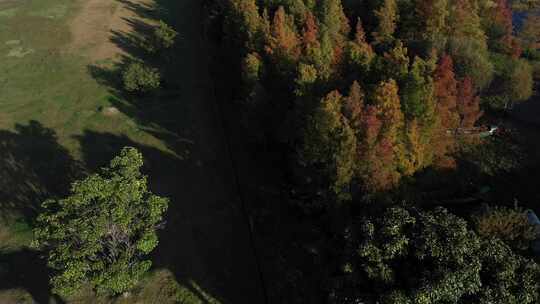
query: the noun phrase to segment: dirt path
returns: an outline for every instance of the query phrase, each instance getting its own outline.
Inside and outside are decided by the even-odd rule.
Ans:
[[[134,10],[127,6],[133,2],[125,1],[97,0],[79,0],[80,7],[77,14],[70,23],[72,37],[72,41],[68,48],[72,52],[82,53],[86,55],[93,61],[97,61],[112,58],[117,58],[126,53],[114,40],[115,33],[127,33],[132,32],[133,28],[129,21],[142,18],[136,14]],[[142,8],[147,7],[152,2],[149,0],[135,0],[134,3]]]

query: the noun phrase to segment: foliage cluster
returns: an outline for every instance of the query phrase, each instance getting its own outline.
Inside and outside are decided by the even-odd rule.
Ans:
[[[529,248],[531,242],[538,236],[535,227],[529,223],[526,213],[520,208],[496,207],[489,207],[486,211],[475,217],[476,230],[481,237],[492,238],[498,238],[508,244],[511,248],[519,250],[525,250]]]
[[[37,219],[34,246],[46,251],[48,266],[54,270],[51,284],[55,293],[63,295],[72,295],[87,283],[101,293],[118,294],[126,291],[133,287],[151,266],[151,261],[145,258],[158,244],[156,229],[162,222],[162,217],[167,208],[168,200],[153,194],[148,190],[147,179],[140,171],[143,164],[142,156],[135,148],[124,148],[118,157],[114,158],[108,167],[104,168],[100,174],[93,174],[83,180],[73,183],[70,195],[64,199],[50,199],[43,204],[44,210]]]
[[[506,0],[399,0],[364,1],[344,0],[222,0],[223,28],[227,49],[238,55],[236,65],[242,86],[236,92],[247,117],[247,127],[257,139],[284,148],[292,178],[292,193],[307,193],[306,206],[331,206],[328,216],[335,226],[342,225],[350,214],[339,216],[352,210],[376,213],[381,206],[353,204],[335,204],[347,201],[367,201],[397,187],[403,179],[410,180],[414,174],[433,165],[441,168],[455,166],[456,152],[476,151],[478,158],[469,160],[478,164],[483,174],[494,175],[512,170],[519,165],[519,152],[508,146],[509,157],[500,157],[497,150],[488,147],[489,155],[482,154],[482,146],[468,145],[479,141],[475,135],[482,112],[480,100],[493,107],[499,107],[530,98],[533,91],[532,69],[523,54],[530,56],[540,35],[532,20],[524,27],[524,34],[515,35],[511,6]],[[328,289],[328,303],[535,303],[538,299],[540,270],[537,264],[521,255],[525,240],[530,239],[529,230],[521,225],[522,216],[507,210],[484,215],[476,220],[477,233],[469,228],[466,221],[440,208],[429,211],[391,207],[383,213],[365,217],[351,224],[345,232],[342,248],[332,248],[330,256],[343,255],[339,274],[330,273],[332,283]],[[498,144],[495,138],[485,144]]]
[[[538,300],[540,269],[537,264],[512,252],[509,246],[499,239],[480,237],[467,228],[467,223],[441,207],[431,211],[408,210],[403,208],[395,207],[387,210],[380,216],[361,219],[349,227],[344,234],[345,252],[341,276],[334,280],[329,303],[358,303],[364,301],[368,303],[433,303],[534,303]]]
[[[148,66],[140,62],[136,61],[128,64],[122,74],[123,83],[126,91],[131,92],[145,93],[159,88],[160,84],[160,79],[161,77],[157,69]]]
[[[302,183],[314,188],[322,188],[339,200],[349,199],[353,188],[372,193],[391,189],[402,179],[434,163],[447,160],[461,141],[455,136],[457,129],[472,129],[481,115],[478,95],[483,92],[505,96],[510,102],[528,98],[532,91],[531,71],[523,60],[517,59],[522,52],[512,31],[511,11],[505,0],[496,2],[463,0],[457,1],[368,1],[360,5],[352,1],[327,0],[319,2],[299,0],[276,1],[224,0],[224,30],[229,42],[241,55],[243,87],[240,98],[247,101],[246,112],[252,112],[249,126],[257,136],[268,134],[266,139],[287,143],[295,153],[291,155],[309,176]],[[504,72],[493,61],[492,53],[504,59]]]

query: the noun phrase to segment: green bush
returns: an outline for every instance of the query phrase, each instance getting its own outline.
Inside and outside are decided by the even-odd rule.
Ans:
[[[160,49],[166,49],[172,47],[178,34],[173,28],[161,20],[155,28],[153,34],[155,45]]]
[[[149,53],[157,53],[163,50],[171,48],[174,44],[178,33],[170,26],[161,20],[154,28],[151,34],[147,37],[141,41],[141,47]]]
[[[157,89],[160,85],[160,75],[157,69],[149,67],[139,62],[134,62],[129,64],[123,72],[123,81],[124,89],[129,92],[137,92],[142,93],[150,91]]]

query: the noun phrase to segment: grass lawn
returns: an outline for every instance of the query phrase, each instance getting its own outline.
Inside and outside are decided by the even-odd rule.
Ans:
[[[118,87],[118,74],[112,59],[94,59],[86,48],[73,49],[70,23],[81,11],[85,0],[0,0],[0,303],[176,303],[260,303],[260,287],[248,241],[247,228],[241,214],[232,181],[231,172],[213,105],[212,85],[207,74],[206,50],[200,39],[199,0],[156,0],[155,5],[167,10],[153,10],[137,0],[104,1],[109,7],[102,11],[112,13],[119,4],[139,17],[131,20],[117,19],[136,25],[151,18],[163,18],[177,28],[181,37],[172,57],[166,61],[155,60],[154,64],[160,67],[166,80],[165,88],[158,93],[145,98],[124,95]],[[154,255],[154,270],[129,297],[112,299],[97,297],[88,289],[72,299],[60,299],[50,293],[47,282],[49,273],[39,253],[29,249],[32,221],[41,202],[48,197],[64,195],[73,180],[95,170],[109,161],[125,145],[135,146],[143,152],[153,191],[171,198],[167,228],[161,232],[161,242]],[[117,32],[114,41],[128,56],[140,56],[130,47],[128,36],[134,33]],[[120,110],[117,115],[106,115],[102,110],[113,106]]]

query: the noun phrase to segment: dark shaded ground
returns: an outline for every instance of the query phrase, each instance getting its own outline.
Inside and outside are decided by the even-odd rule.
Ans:
[[[0,213],[3,223],[14,218],[31,225],[37,215],[41,203],[48,198],[65,195],[69,189],[69,185],[72,180],[83,173],[82,168],[70,155],[67,150],[57,143],[55,132],[36,121],[31,121],[26,124],[16,124],[14,132],[5,130],[0,131]],[[38,252],[27,249],[22,249],[14,251],[0,251],[0,290],[19,288],[26,290],[37,303],[49,303],[53,298],[58,303],[62,303],[60,299],[51,294],[48,282],[49,273],[44,261]]]
[[[58,304],[64,303],[60,298],[52,294],[48,288],[49,273],[44,260],[41,257],[39,253],[28,249],[24,249],[19,251],[0,254],[0,290],[17,288],[21,288],[27,291],[32,297],[36,303],[51,303],[51,300]]]
[[[537,95],[532,97],[531,99],[523,102],[517,103],[512,110],[511,117],[517,120],[521,121],[525,123],[531,123],[540,126],[540,96]]]
[[[60,196],[66,194],[73,179],[78,175],[82,175],[81,166],[72,158],[67,150],[58,144],[55,132],[51,129],[45,127],[36,121],[31,121],[26,124],[16,124],[14,132],[5,130],[0,131],[0,216],[6,217],[22,215],[27,222],[31,223],[35,216],[41,203],[46,199],[55,196]]]

